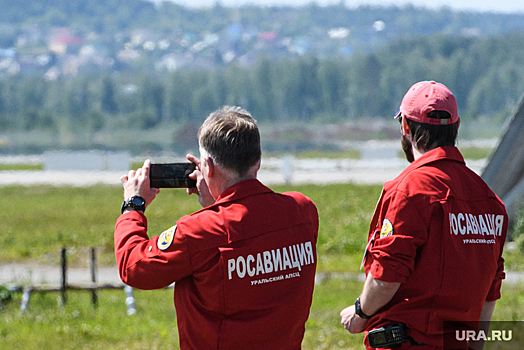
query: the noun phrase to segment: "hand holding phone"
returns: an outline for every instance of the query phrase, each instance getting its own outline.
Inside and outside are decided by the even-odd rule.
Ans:
[[[157,188],[150,188],[150,180],[148,180],[150,172],[151,161],[147,159],[142,167],[136,170],[130,170],[127,175],[121,176],[120,180],[123,186],[124,190],[124,199],[126,200],[134,196],[140,196],[146,200],[146,205],[148,205],[153,201],[160,190]]]
[[[196,187],[187,189],[187,193],[190,195],[192,194],[196,194],[202,207],[206,207],[212,205],[215,201],[216,198],[212,195],[207,183],[202,172],[203,165],[200,160],[200,159],[190,154],[187,154],[186,157],[190,162],[194,163],[199,171],[195,172],[193,177],[196,181]]]

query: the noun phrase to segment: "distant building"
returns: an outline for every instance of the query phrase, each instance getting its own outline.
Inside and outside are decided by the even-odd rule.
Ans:
[[[77,53],[82,46],[83,42],[82,38],[71,35],[68,28],[58,28],[55,32],[50,41],[48,47],[50,51],[56,54],[64,54],[73,47]]]

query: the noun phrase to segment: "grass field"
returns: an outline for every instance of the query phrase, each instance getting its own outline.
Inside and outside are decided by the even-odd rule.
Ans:
[[[0,164],[0,171],[32,171],[43,170],[43,166],[40,164]]]
[[[22,314],[18,311],[22,295],[16,293],[15,298],[0,315],[0,343],[3,349],[130,349],[179,349],[175,310],[172,303],[173,291],[168,289],[153,291],[135,291],[137,313],[131,317],[126,315],[125,296],[123,291],[99,291],[99,307],[95,310],[90,303],[90,294],[86,292],[68,292],[68,302],[65,307],[58,307],[57,294],[34,294],[29,309]],[[340,279],[330,279],[315,287],[313,302],[309,319],[306,324],[306,332],[303,342],[303,350],[328,349],[362,349],[362,335],[352,335],[346,332],[340,324],[339,312],[352,303],[361,290],[362,282]],[[524,285],[503,285],[502,299],[498,301],[493,320],[515,321],[524,319]]]
[[[0,313],[0,349],[179,349],[172,289],[156,291],[135,291],[138,313],[132,316],[126,316],[125,296],[123,291],[99,291],[99,309],[92,309],[89,292],[68,292],[68,304],[64,307],[58,307],[58,293],[33,294],[29,309],[20,314],[21,293],[14,294],[11,302],[4,305],[5,310]],[[58,264],[59,251],[62,246],[68,247],[70,265],[82,265],[87,263],[79,252],[90,246],[98,247],[100,264],[114,264],[113,245],[113,226],[118,216],[123,192],[119,187],[97,186],[86,188],[46,187],[0,187],[0,196],[4,203],[0,212],[2,227],[0,234],[0,262],[25,262]],[[312,198],[319,208],[320,228],[318,245],[319,261],[318,272],[358,272],[361,256],[365,246],[367,229],[380,192],[381,186],[359,186],[346,184],[342,185],[317,186],[273,187],[277,191],[298,190]],[[361,349],[362,336],[348,334],[340,324],[339,311],[354,302],[363,285],[359,281],[333,278],[316,285],[310,317],[306,325],[306,333],[303,343],[303,349]],[[163,190],[147,211],[150,233],[154,235],[173,225],[176,219],[200,208],[195,196],[187,196],[184,190]],[[494,320],[524,320],[524,285],[503,285],[503,298],[497,305]],[[524,269],[522,254],[513,252],[507,255],[508,266]]]
[[[22,314],[18,312],[20,301],[20,294],[0,315],[0,343],[3,349],[57,349],[57,340],[61,349],[178,349],[178,337],[172,290],[165,289],[156,291],[135,291],[137,313],[131,317],[126,314],[124,291],[103,291],[99,293],[99,308],[94,310],[90,303],[90,294],[86,292],[67,293],[69,301],[64,308],[58,307],[57,294],[36,294],[32,297],[31,308]],[[310,317],[306,325],[306,333],[303,343],[303,349],[315,350],[320,348],[335,349],[361,349],[362,336],[348,334],[340,324],[339,311],[354,301],[354,296],[358,294],[361,288],[360,282],[337,279],[332,279],[316,287]]]
[[[459,145],[459,149],[465,159],[473,160],[477,160],[482,159],[489,157],[493,150],[493,149],[489,148],[473,147],[460,147]]]
[[[86,188],[76,188],[68,187],[58,188],[49,186],[37,187],[0,187],[0,197],[7,203],[0,212],[0,217],[3,227],[0,237],[0,262],[14,262],[33,261],[39,263],[58,263],[59,251],[62,246],[67,246],[72,253],[68,259],[73,265],[83,263],[76,260],[75,249],[93,246],[99,248],[100,264],[114,264],[113,235],[114,224],[119,214],[123,191],[119,187],[109,186],[97,186]],[[358,269],[358,263],[354,264],[353,254],[361,254],[365,246],[367,230],[372,213],[380,192],[380,186],[357,186],[348,184],[328,186],[273,187],[276,191],[299,190],[313,199],[319,208],[320,222],[320,232],[318,244],[319,254],[327,257],[320,259],[320,269],[339,270]],[[149,232],[153,235],[159,234],[165,229],[173,225],[179,217],[191,213],[200,208],[195,196],[188,196],[184,190],[164,189],[148,209]],[[356,266],[335,263],[340,260]]]

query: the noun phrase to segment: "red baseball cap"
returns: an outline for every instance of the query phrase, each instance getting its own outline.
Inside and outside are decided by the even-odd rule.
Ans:
[[[400,106],[400,109],[395,116],[396,119],[401,115],[416,122],[425,123],[436,125],[446,125],[454,123],[459,120],[457,103],[455,98],[451,91],[443,84],[432,81],[421,81],[412,86],[405,95]],[[452,117],[445,119],[428,118],[428,113],[435,110],[449,112]]]

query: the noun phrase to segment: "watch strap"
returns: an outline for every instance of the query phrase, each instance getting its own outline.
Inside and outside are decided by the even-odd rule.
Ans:
[[[133,210],[139,211],[143,211],[144,212],[146,208],[145,205],[145,200],[143,197],[135,195],[126,200],[123,201],[121,208],[121,213],[123,214],[126,209],[130,208]],[[135,199],[139,199],[141,200],[143,204],[141,205],[136,205],[134,201]]]
[[[357,298],[355,302],[355,312],[357,315],[363,319],[368,320],[372,317],[363,313],[361,308],[360,299],[361,298]]]

